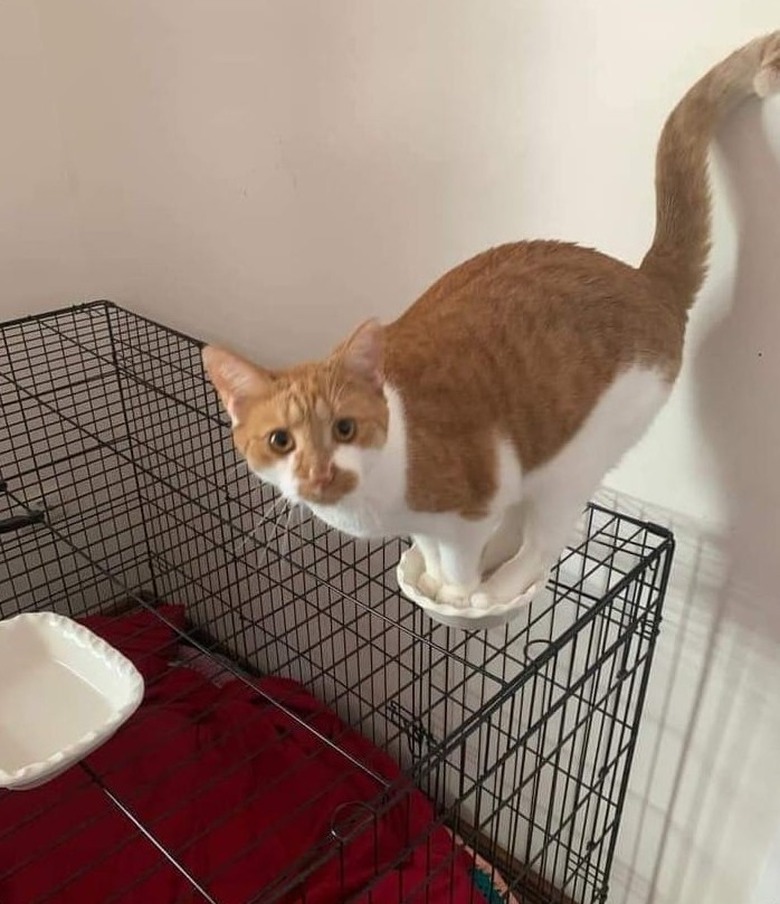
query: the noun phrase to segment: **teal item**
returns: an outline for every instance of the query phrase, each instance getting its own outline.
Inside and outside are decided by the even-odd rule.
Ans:
[[[484,896],[487,904],[506,904],[506,899],[504,895],[497,891],[493,885],[489,875],[478,868],[473,868],[472,873],[473,881],[476,887]]]

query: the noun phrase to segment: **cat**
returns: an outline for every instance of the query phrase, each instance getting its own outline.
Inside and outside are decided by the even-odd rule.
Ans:
[[[203,349],[204,367],[231,419],[235,446],[255,474],[338,530],[360,537],[410,536],[424,563],[416,588],[431,601],[457,607],[489,607],[535,591],[553,566],[589,499],[605,475],[642,436],[668,398],[680,369],[688,314],[705,277],[710,244],[709,143],[720,120],[737,103],[754,94],[763,97],[780,90],[780,31],[749,43],[717,65],[690,89],[667,119],[658,143],[656,163],[656,231],[650,248],[638,269],[585,247],[552,241],[526,241],[492,248],[447,272],[392,324],[368,320],[323,360],[272,372],[219,347]]]

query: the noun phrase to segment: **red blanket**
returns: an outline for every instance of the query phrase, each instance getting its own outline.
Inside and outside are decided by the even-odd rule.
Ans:
[[[175,633],[153,614],[142,612],[120,618],[93,617],[84,622],[132,659],[144,675],[148,687],[142,706],[128,723],[86,762],[132,817],[121,814],[104,791],[78,766],[36,791],[0,792],[0,903],[25,904],[51,899],[59,904],[200,902],[205,900],[155,846],[168,850],[200,886],[222,904],[265,902],[264,889],[290,868],[305,887],[305,904],[341,904],[387,866],[393,865],[372,888],[371,904],[483,902],[471,883],[468,858],[455,847],[447,830],[432,827],[432,806],[422,794],[411,789],[402,802],[376,819],[337,855],[318,863],[314,853],[328,854],[336,842],[331,834],[334,818],[341,824],[366,814],[359,802],[376,800],[379,784],[296,721],[296,716],[379,775],[396,779],[399,768],[384,754],[354,732],[295,683],[274,677],[258,680],[259,694],[236,679],[217,687],[196,670],[168,665],[175,652]],[[183,625],[183,609],[169,605],[160,612],[173,623]],[[285,902],[304,900],[303,887],[279,899]],[[131,817],[149,829],[152,841],[140,834]],[[283,703],[290,715],[268,702],[263,694]],[[394,860],[411,846],[400,864]],[[300,859],[310,854],[307,868]]]

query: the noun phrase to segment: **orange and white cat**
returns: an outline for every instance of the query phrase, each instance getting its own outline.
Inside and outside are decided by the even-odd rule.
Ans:
[[[204,365],[232,420],[235,445],[254,473],[337,529],[362,537],[411,536],[426,565],[418,589],[430,599],[458,606],[484,607],[512,599],[542,581],[602,477],[642,435],[668,397],[679,370],[688,314],[705,275],[710,237],[708,148],[715,127],[733,105],[753,94],[765,96],[780,90],[780,31],[747,44],[711,70],[685,96],[666,121],[657,150],[657,223],[654,241],[638,269],[589,249],[550,241],[519,242],[488,250],[445,274],[393,324],[366,323],[324,360],[269,372],[221,348],[204,348]]]

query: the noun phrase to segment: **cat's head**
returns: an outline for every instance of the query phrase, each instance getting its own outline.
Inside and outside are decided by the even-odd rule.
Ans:
[[[361,326],[325,360],[276,371],[266,370],[226,350],[210,346],[202,350],[205,369],[232,421],[235,446],[255,474],[276,486],[290,500],[332,506],[357,487],[387,437],[388,409],[383,392],[382,355],[382,327],[374,320]]]

